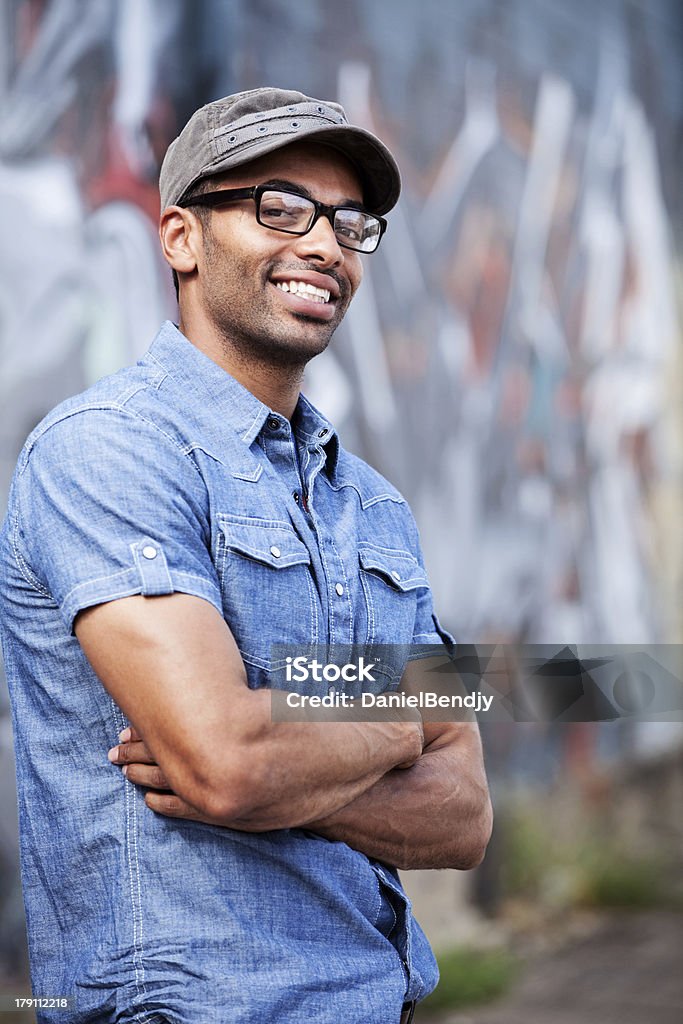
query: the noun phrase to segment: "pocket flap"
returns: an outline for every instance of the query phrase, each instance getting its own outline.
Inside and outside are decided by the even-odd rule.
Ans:
[[[221,523],[221,529],[225,538],[226,547],[243,555],[273,568],[282,568],[302,564],[310,564],[310,556],[307,548],[291,527],[284,523],[254,520],[241,522],[223,519]]]
[[[400,550],[381,547],[368,543],[359,546],[359,557],[362,568],[378,575],[393,587],[402,591],[407,591],[420,587],[428,587],[428,582],[425,573],[415,557],[409,552]]]

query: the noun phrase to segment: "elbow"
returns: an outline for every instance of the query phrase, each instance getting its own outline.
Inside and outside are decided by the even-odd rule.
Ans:
[[[196,785],[197,799],[193,803],[206,818],[218,824],[239,830],[263,831],[290,826],[291,822],[284,819],[279,800],[274,800],[272,789],[272,770],[253,748],[235,745],[229,756],[222,758],[202,774]]]
[[[233,763],[222,765],[215,765],[196,772],[190,784],[191,793],[187,797],[188,801],[199,811],[204,818],[225,826],[247,819],[252,808],[249,777],[239,766]]]
[[[471,870],[479,866],[483,860],[492,834],[493,824],[493,812],[491,803],[487,793],[484,804],[473,817],[469,831],[468,842],[459,849],[458,863],[453,866],[461,870]]]
[[[438,862],[430,866],[467,871],[478,867],[483,861],[492,832],[493,824],[493,812],[488,792],[484,792],[475,806],[471,806],[466,816],[461,813],[457,826],[453,828],[450,841],[442,847]]]
[[[235,825],[246,816],[246,807],[239,790],[232,787],[222,789],[202,789],[193,804],[204,818],[217,824],[227,827]]]

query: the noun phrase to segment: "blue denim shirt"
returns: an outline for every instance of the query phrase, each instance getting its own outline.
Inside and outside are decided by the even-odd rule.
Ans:
[[[157,816],[145,807],[142,794],[105,757],[127,719],[94,675],[73,633],[74,618],[89,606],[134,594],[159,595],[177,591],[200,596],[220,610],[237,640],[251,687],[271,686],[273,643],[441,643],[445,636],[434,615],[414,521],[402,496],[368,465],[343,450],[330,423],[302,396],[292,421],[276,415],[166,323],[144,359],[56,408],[31,435],[19,459],[0,545],[3,647],[12,703],[17,763],[23,880],[35,995],[76,997],[76,1011],[38,1014],[43,1021],[251,1022],[396,1024],[403,1000],[424,997],[438,981],[435,961],[394,870],[345,845],[297,828],[254,834]]]

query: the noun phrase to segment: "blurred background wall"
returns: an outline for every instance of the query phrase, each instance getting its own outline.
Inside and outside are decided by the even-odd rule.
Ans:
[[[682,239],[683,7],[673,0],[344,0],[3,0],[0,10],[0,197],[2,244],[0,284],[0,501],[4,501],[16,456],[27,433],[55,403],[143,353],[162,319],[176,315],[169,271],[159,256],[156,234],[158,169],[166,147],[196,106],[230,92],[268,83],[342,101],[351,119],[377,132],[393,148],[403,172],[404,192],[379,253],[366,261],[365,283],[330,349],[309,368],[308,393],[339,426],[344,442],[396,482],[415,510],[441,617],[458,638],[467,642],[680,643],[682,566],[681,259]],[[486,737],[495,792],[537,788],[611,760],[620,768],[680,742],[680,725],[498,731]],[[0,958],[21,970],[21,909],[16,876],[16,834],[7,697],[0,682]],[[485,904],[500,864],[492,854]]]

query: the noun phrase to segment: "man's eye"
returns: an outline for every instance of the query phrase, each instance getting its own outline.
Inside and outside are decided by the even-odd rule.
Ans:
[[[261,206],[261,215],[273,219],[284,217],[292,217],[297,215],[297,211],[291,208],[280,205],[273,205],[270,204]]]
[[[349,224],[342,224],[337,226],[336,230],[336,234],[356,241],[360,240],[362,236],[362,232],[355,227]]]
[[[307,205],[299,202],[278,196],[272,197],[268,196],[263,198],[261,202],[261,219],[270,222],[277,222],[281,225],[286,224],[297,224],[306,219],[310,216],[310,211]]]
[[[361,214],[351,211],[345,211],[338,213],[335,222],[335,232],[340,237],[346,238],[355,242],[362,242],[367,233],[368,223],[366,218]]]

